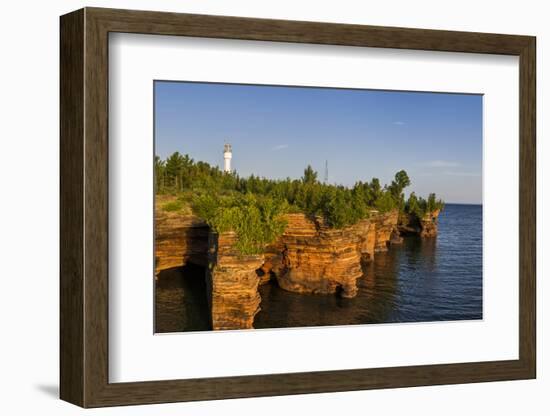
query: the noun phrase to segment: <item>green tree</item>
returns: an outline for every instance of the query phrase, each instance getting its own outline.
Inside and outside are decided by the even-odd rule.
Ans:
[[[304,171],[304,175],[302,178],[302,182],[305,183],[313,183],[317,182],[317,178],[318,176],[317,172],[313,170],[313,169],[309,164],[306,169]]]
[[[364,185],[366,190],[367,196],[367,204],[370,206],[375,206],[377,200],[381,197],[382,193],[382,188],[380,182],[378,178],[372,178],[371,182]]]
[[[403,169],[395,174],[394,179],[391,184],[388,188],[395,202],[396,207],[398,207],[400,211],[404,211],[405,203],[403,190],[411,183],[407,173]]]
[[[436,199],[436,194],[434,193],[430,193],[427,202],[427,211],[429,212],[433,212],[437,210],[439,210],[443,208],[443,201],[439,199],[440,200]]]
[[[416,192],[411,192],[407,201],[405,208],[406,212],[420,216],[422,215],[421,208],[419,204],[419,201],[415,193]]]
[[[396,208],[396,202],[392,196],[391,192],[387,191],[383,191],[381,195],[376,201],[375,203],[375,207],[379,212],[384,213],[388,212],[395,208]]]
[[[401,191],[407,187],[411,184],[411,182],[406,171],[402,170],[395,174],[395,177],[394,181],[397,185]]]
[[[405,206],[405,211],[410,214],[414,215],[419,218],[423,217],[427,214],[443,208],[444,204],[442,200],[436,198],[435,192],[430,194],[427,200],[421,197],[417,197],[413,191],[409,196],[409,197]]]
[[[155,156],[154,161],[155,188],[155,193],[163,193],[165,189],[165,162],[161,160],[159,156]]]
[[[183,156],[179,152],[175,152],[168,157],[165,163],[165,169],[167,182],[167,186],[171,187],[174,190],[179,191],[183,189],[182,178],[183,171],[185,160]]]

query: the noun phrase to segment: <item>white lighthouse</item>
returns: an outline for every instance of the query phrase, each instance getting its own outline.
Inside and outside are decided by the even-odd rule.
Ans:
[[[224,146],[224,172],[229,173],[231,172],[232,146],[228,143],[225,143]]]

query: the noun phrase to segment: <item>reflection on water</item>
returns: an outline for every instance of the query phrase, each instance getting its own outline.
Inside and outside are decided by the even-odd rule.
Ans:
[[[193,331],[207,330],[211,329],[208,304],[206,294],[206,286],[204,277],[205,269],[191,264],[183,267],[177,267],[161,271],[155,288],[155,333]]]
[[[482,206],[448,205],[440,216],[438,237],[434,239],[405,238],[403,245],[392,247],[387,253],[377,253],[374,262],[364,267],[364,277],[358,280],[358,295],[351,300],[337,296],[296,294],[280,289],[275,281],[260,287],[261,309],[254,321],[255,328],[299,327],[304,326],[334,325],[476,319],[482,319]],[[196,266],[162,272],[168,274],[160,277],[156,293],[156,318],[157,332],[193,331],[209,329],[207,303],[202,269]]]

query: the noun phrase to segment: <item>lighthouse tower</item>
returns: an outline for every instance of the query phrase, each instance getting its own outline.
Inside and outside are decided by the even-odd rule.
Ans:
[[[228,143],[225,143],[224,146],[224,172],[229,173],[231,172],[232,146]]]

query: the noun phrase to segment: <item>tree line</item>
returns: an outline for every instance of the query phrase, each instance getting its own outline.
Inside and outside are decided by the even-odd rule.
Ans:
[[[323,183],[318,180],[318,173],[308,165],[300,179],[289,178],[276,180],[255,176],[241,177],[235,172],[225,173],[218,168],[201,161],[195,161],[187,155],[175,152],[163,161],[157,156],[154,161],[156,194],[176,194],[180,203],[190,205],[195,213],[206,220],[212,228],[219,232],[231,229],[239,234],[239,247],[243,253],[249,254],[261,251],[262,246],[273,240],[284,231],[284,221],[281,215],[287,212],[302,212],[311,216],[323,216],[330,227],[339,228],[354,224],[363,218],[367,218],[373,210],[384,213],[394,210],[419,217],[443,207],[443,202],[431,193],[426,200],[411,193],[407,200],[403,191],[412,183],[404,170],[398,171],[389,185],[382,186],[378,178],[373,178],[369,181],[357,181],[353,187]]]

